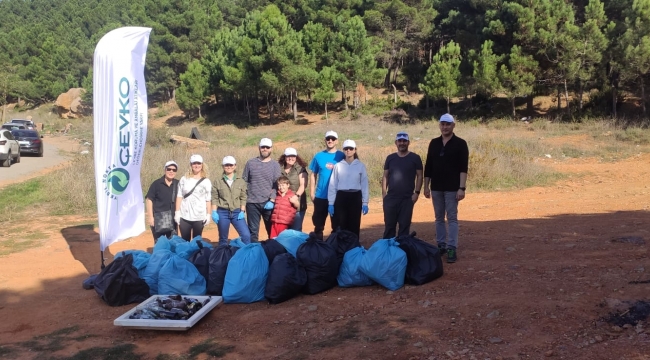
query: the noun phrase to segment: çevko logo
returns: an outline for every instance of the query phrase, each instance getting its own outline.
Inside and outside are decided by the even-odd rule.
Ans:
[[[119,133],[117,138],[118,144],[118,150],[116,155],[119,160],[120,165],[125,167],[129,165],[131,157],[130,150],[130,146],[131,130],[129,126],[131,118],[130,113],[129,104],[130,84],[127,77],[121,78],[118,86],[119,96],[118,120],[119,126]],[[125,169],[114,164],[107,168],[103,176],[104,190],[106,196],[114,200],[125,191],[129,185],[130,173]]]

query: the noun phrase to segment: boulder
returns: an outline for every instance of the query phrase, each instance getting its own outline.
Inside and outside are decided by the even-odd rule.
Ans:
[[[81,97],[86,90],[82,88],[71,88],[68,92],[60,94],[57,98],[55,104],[58,113],[61,118],[77,118],[82,111],[81,101]]]
[[[172,135],[170,139],[171,142],[175,144],[182,145],[186,146],[186,147],[191,149],[198,148],[209,147],[210,143],[206,141],[194,139],[189,138],[176,135]]]

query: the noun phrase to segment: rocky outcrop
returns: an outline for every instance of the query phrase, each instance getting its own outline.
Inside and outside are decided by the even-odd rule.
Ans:
[[[57,112],[61,118],[76,118],[80,116],[83,110],[82,102],[81,97],[86,90],[82,88],[71,88],[68,92],[60,94],[57,98],[55,105],[57,108]]]

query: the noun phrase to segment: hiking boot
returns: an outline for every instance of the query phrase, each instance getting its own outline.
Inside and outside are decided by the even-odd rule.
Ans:
[[[448,249],[447,252],[447,263],[455,263],[457,260],[457,253],[456,249]]]
[[[446,245],[447,244],[442,244],[438,246],[440,253],[441,256],[444,256],[447,252],[448,251]]]

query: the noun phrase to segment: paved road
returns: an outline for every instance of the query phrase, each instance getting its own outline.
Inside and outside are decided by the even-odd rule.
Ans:
[[[58,146],[50,143],[46,140],[44,144],[44,157],[37,157],[34,155],[23,154],[21,157],[21,162],[17,164],[13,163],[9,168],[4,167],[0,167],[0,186],[21,181],[19,180],[29,178],[45,170],[56,166],[68,160],[70,158],[61,155]]]

